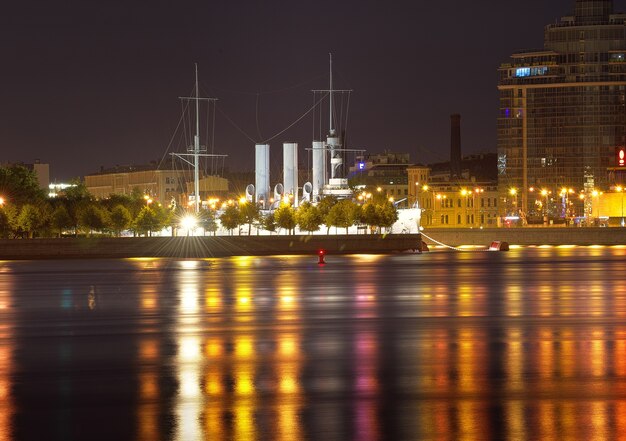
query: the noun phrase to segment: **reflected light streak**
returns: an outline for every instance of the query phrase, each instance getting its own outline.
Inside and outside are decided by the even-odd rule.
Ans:
[[[529,439],[527,431],[527,424],[525,420],[524,409],[524,404],[520,401],[508,401],[506,405],[506,411],[507,435],[508,433],[507,439],[514,440],[524,440]]]
[[[508,376],[507,386],[513,391],[522,391],[524,387],[523,369],[524,363],[524,352],[522,342],[522,334],[519,328],[514,328],[507,331],[507,343],[506,365]]]
[[[142,441],[150,441],[159,438],[158,429],[159,425],[158,416],[158,402],[160,393],[159,386],[159,377],[153,363],[158,359],[159,354],[158,343],[158,339],[144,339],[139,342],[138,354],[140,371],[138,375],[139,391],[139,395],[137,415],[138,433],[138,439]]]
[[[254,304],[252,294],[252,289],[250,285],[240,282],[235,289],[235,295],[236,301],[234,306],[235,314],[235,321],[245,322],[253,320]]]
[[[556,407],[553,401],[543,400],[539,402],[538,410],[539,422],[538,427],[539,431],[537,439],[545,439],[556,440],[556,428],[559,423],[557,416]]]
[[[13,317],[9,314],[12,301],[12,294],[15,289],[13,278],[13,274],[9,272],[4,273],[6,266],[0,269],[0,303],[1,307],[0,320],[0,440],[9,440],[13,439],[13,425],[12,421],[15,413],[14,400],[12,393],[14,369],[13,363],[15,338],[14,331]]]
[[[199,337],[195,336],[181,336],[179,342],[179,350],[177,363],[179,367],[178,376],[179,390],[176,399],[175,411],[178,423],[176,427],[175,439],[183,441],[194,439],[201,439],[202,433],[200,422],[200,417],[202,394],[200,386],[200,363],[201,359],[200,354],[201,342]]]
[[[277,307],[277,318],[280,320],[298,320],[300,317],[299,311],[300,307],[299,290],[300,277],[298,271],[290,271],[286,272],[282,272],[276,280],[276,285],[278,300],[276,307]]]
[[[592,333],[592,338],[590,342],[590,350],[589,359],[591,363],[591,375],[595,377],[603,377],[606,373],[606,359],[607,357],[606,350],[604,333],[601,329],[597,328]]]
[[[591,441],[603,441],[611,438],[609,435],[609,431],[607,418],[608,410],[608,404],[604,401],[595,401],[590,404],[591,408],[589,412],[591,423],[589,429],[589,435],[588,439]]]

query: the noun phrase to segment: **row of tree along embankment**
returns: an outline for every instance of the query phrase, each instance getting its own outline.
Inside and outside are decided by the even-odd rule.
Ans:
[[[608,246],[617,245],[626,245],[626,228],[618,227],[558,227],[535,227],[501,228],[470,229],[462,228],[426,228],[423,233],[423,240],[431,247],[440,243],[456,247],[464,245],[489,246],[492,241],[502,241],[512,245],[554,245],[579,245],[583,246],[600,245]]]
[[[353,254],[366,253],[377,254],[419,250],[421,239],[419,234],[389,234],[385,235],[328,235],[274,236],[217,236],[185,237],[147,237],[125,238],[101,237],[45,239],[0,239],[0,260],[48,259],[117,258],[150,257],[193,258],[202,258],[250,255],[316,254],[322,249],[328,254]]]

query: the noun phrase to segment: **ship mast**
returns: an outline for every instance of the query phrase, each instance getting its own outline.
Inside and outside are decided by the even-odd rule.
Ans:
[[[198,213],[199,211],[199,201],[200,197],[199,188],[199,156],[200,152],[199,133],[199,98],[198,75],[198,67],[196,62],[195,64],[195,89],[196,93],[195,96],[196,118],[196,133],[194,137],[194,149],[193,153],[194,165],[194,190],[195,212]]]
[[[329,53],[329,108],[330,106],[329,113],[329,132],[332,136],[334,134],[333,121],[333,87],[332,64],[332,53]]]
[[[198,69],[197,63],[195,63],[195,95],[192,97],[178,97],[183,100],[195,101],[195,131],[193,145],[187,148],[187,154],[181,153],[172,153],[170,154],[177,157],[193,167],[194,171],[194,210],[196,214],[200,212],[200,196],[199,179],[200,181],[199,165],[200,157],[225,157],[228,155],[206,154],[206,146],[201,146],[200,141],[200,101],[206,101],[210,104],[215,102],[218,98],[208,98],[199,96]],[[192,161],[185,158],[191,157]]]

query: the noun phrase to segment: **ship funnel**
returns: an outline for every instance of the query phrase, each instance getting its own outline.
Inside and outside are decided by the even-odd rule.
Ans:
[[[269,197],[270,185],[270,174],[269,170],[270,148],[269,144],[256,144],[255,181],[256,197],[256,203],[261,205],[262,210],[266,208]]]
[[[321,194],[327,179],[326,160],[326,149],[323,142],[317,141],[312,142],[312,173],[313,177],[312,190],[312,195],[313,199],[317,199]]]
[[[291,194],[294,198],[293,202],[295,207],[299,204],[297,203],[298,183],[298,143],[283,143],[283,180],[284,190],[286,194]]]

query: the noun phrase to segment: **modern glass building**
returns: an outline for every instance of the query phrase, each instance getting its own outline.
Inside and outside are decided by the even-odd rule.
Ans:
[[[575,0],[574,15],[562,17],[557,23],[544,27],[544,49],[513,53],[509,62],[500,65],[498,82],[500,109],[497,123],[498,137],[498,188],[505,207],[517,207],[526,214],[548,214],[552,217],[563,217],[568,210],[559,196],[564,187],[577,193],[585,190],[588,195],[592,189],[605,190],[615,184],[616,148],[625,144],[626,103],[624,98],[626,83],[626,14],[613,13],[613,0]],[[576,215],[582,214],[583,204],[580,200]],[[515,201],[506,203],[514,193]]]

